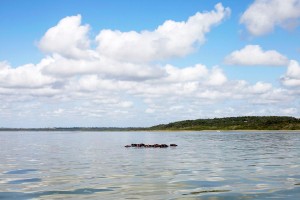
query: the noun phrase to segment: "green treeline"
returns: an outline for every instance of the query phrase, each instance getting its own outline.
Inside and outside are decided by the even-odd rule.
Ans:
[[[292,117],[270,116],[246,116],[242,117],[233,117],[221,118],[207,119],[187,120],[175,122],[167,124],[163,124],[151,127],[150,130],[300,130],[300,119]]]

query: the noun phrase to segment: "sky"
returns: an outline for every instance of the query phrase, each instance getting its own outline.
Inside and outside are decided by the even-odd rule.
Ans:
[[[181,120],[191,119],[242,116],[261,116],[272,115],[300,117],[300,0],[245,0],[241,1],[225,0],[92,0],[85,1],[79,0],[0,0],[0,127],[30,128],[49,127],[144,127]]]

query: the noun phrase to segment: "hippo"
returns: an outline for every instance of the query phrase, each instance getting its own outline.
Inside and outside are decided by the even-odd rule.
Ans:
[[[169,146],[166,144],[147,144],[141,143],[139,144],[134,144],[124,146],[127,148],[131,147],[146,148],[168,148]],[[170,144],[170,147],[177,147],[179,145],[175,144]]]
[[[166,144],[162,144],[161,143],[160,148],[167,148],[169,146]]]
[[[138,147],[145,147],[145,144],[141,143],[142,144],[138,144]]]

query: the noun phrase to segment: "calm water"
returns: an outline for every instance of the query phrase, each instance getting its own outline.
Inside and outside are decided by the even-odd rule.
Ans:
[[[0,132],[0,199],[152,199],[207,199],[211,200],[226,199],[300,199],[300,133],[244,133],[190,132],[105,132]],[[124,148],[123,145],[142,142],[151,144],[158,143],[175,143],[179,145],[175,148],[159,149],[150,149]]]

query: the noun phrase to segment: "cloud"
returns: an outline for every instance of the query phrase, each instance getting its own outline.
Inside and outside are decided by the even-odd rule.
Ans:
[[[284,115],[288,115],[289,116],[294,115],[298,113],[298,109],[296,108],[282,108],[281,111]]]
[[[170,20],[166,21],[155,30],[151,31],[146,30],[139,33],[134,31],[128,32],[124,32],[108,30],[102,30],[95,39],[98,45],[95,49],[91,48],[90,41],[88,33],[90,28],[89,25],[81,25],[81,15],[70,16],[63,19],[55,26],[49,29],[42,38],[39,43],[40,49],[49,54],[46,59],[49,63],[41,69],[42,74],[53,77],[71,77],[81,75],[97,75],[105,79],[130,80],[143,81],[165,77],[168,73],[158,65],[153,65],[152,61],[173,57],[183,56],[192,52],[196,44],[202,44],[205,40],[205,35],[210,31],[211,27],[220,23],[225,17],[230,15],[230,9],[222,7],[222,4],[217,4],[212,12],[197,13],[185,22],[177,22]]]
[[[175,66],[167,65],[160,68],[167,74],[162,77],[140,81],[134,79],[128,80],[114,78],[102,76],[98,74],[84,74],[68,77],[56,77],[56,82],[52,82],[42,85],[38,88],[5,88],[12,92],[9,96],[4,94],[4,98],[0,98],[1,105],[5,105],[9,102],[9,107],[2,108],[4,113],[10,112],[12,116],[18,113],[23,113],[17,118],[26,121],[25,115],[22,111],[21,106],[15,105],[25,105],[31,102],[39,102],[36,108],[30,112],[30,116],[34,117],[36,113],[43,121],[38,122],[40,126],[49,126],[52,118],[59,116],[62,126],[71,125],[73,124],[63,124],[62,121],[80,121],[76,126],[91,124],[98,126],[120,126],[120,118],[125,119],[124,125],[151,125],[157,122],[161,123],[166,120],[170,121],[188,118],[197,118],[201,112],[201,117],[214,117],[214,111],[222,109],[217,105],[223,105],[224,102],[229,102],[240,101],[245,103],[240,103],[230,106],[238,109],[234,113],[238,115],[239,110],[235,105],[253,105],[252,109],[257,106],[265,105],[270,103],[275,104],[288,101],[286,90],[279,90],[275,88],[269,83],[259,82],[253,85],[243,81],[229,80],[220,67],[208,67],[197,63],[196,65],[182,68]],[[61,86],[57,87],[56,85],[58,81],[62,81]],[[59,121],[53,126],[60,126]],[[3,97],[1,91],[0,86],[0,97]],[[147,116],[153,116],[147,120]],[[115,121],[118,124],[110,124]],[[223,114],[226,114],[226,108]],[[219,116],[223,116],[221,112]],[[144,115],[141,113],[148,113]]]
[[[219,24],[224,18],[230,15],[230,8],[224,8],[220,3],[215,6],[215,10],[210,12],[200,13],[199,12],[192,16],[185,22],[177,22],[170,20],[165,22],[153,31],[143,31],[139,33],[135,31],[125,32],[109,30],[102,30],[96,38],[98,45],[97,49],[100,54],[105,56],[111,58],[123,61],[136,62],[148,62],[166,59],[172,57],[179,57],[184,56],[192,52],[196,44],[202,44],[205,40],[205,34],[209,32],[212,26]]]
[[[273,31],[276,25],[283,28],[292,28],[298,25],[299,20],[300,16],[300,0],[256,0],[243,14],[240,19],[240,23],[245,24],[246,28],[251,34],[255,36],[259,36],[264,35]]]
[[[219,67],[213,67],[210,71],[205,65],[197,64],[195,66],[180,68],[170,65],[166,65],[164,69],[166,70],[167,75],[165,79],[168,82],[174,82],[176,83],[180,82],[185,83],[190,83],[189,86],[191,86],[194,84],[190,84],[196,82],[200,84],[213,86],[220,85],[224,84],[227,80],[227,78]]]
[[[272,88],[272,84],[268,83],[258,82],[256,84],[252,86],[250,90],[254,91],[252,92],[255,93],[259,94],[264,93],[270,91]]]
[[[155,109],[149,108],[148,107],[145,111],[145,113],[146,113],[150,114],[155,113]]]
[[[171,65],[169,65],[165,66],[165,69],[168,75],[166,79],[171,82],[177,82],[198,81],[207,77],[209,73],[209,72],[206,66],[199,64],[196,65],[192,67],[179,68]]]
[[[57,54],[47,58],[49,60],[49,64],[42,69],[43,73],[53,76],[66,77],[70,77],[74,76],[83,75],[97,74],[103,77],[120,79],[127,80],[139,80],[139,81],[161,77],[165,75],[163,70],[161,70],[159,66],[154,66],[147,64],[138,64],[126,62],[122,62],[110,59],[104,57],[100,58],[86,59],[78,59],[66,58]]]
[[[54,54],[59,54],[68,58],[84,58],[92,56],[93,52],[89,51],[90,45],[90,41],[88,35],[89,29],[89,25],[81,25],[81,14],[76,16],[72,16],[66,17],[59,21],[57,25],[49,29],[45,34],[40,41],[38,45],[41,50],[47,53]]]
[[[227,82],[227,78],[221,69],[217,67],[213,67],[211,75],[208,80],[208,85],[216,86],[220,86]]]
[[[5,62],[0,62],[0,87],[7,88],[41,88],[49,85],[55,82],[55,78],[53,78],[43,75],[40,71],[41,66],[40,65],[34,66],[36,65],[30,64],[24,65],[17,68],[13,68],[10,66]]]
[[[9,63],[5,61],[1,61],[0,64],[0,70],[5,70],[10,68]]]
[[[63,18],[57,25],[48,30],[39,42],[39,48],[46,53],[45,58],[36,64],[29,64],[13,67],[6,62],[0,62],[0,119],[0,126],[5,126],[14,122],[23,122],[13,126],[75,126],[94,126],[146,126],[167,121],[205,117],[214,117],[217,112],[219,116],[226,115],[238,115],[262,108],[267,104],[279,105],[290,101],[288,90],[279,88],[274,88],[272,84],[263,82],[251,84],[243,80],[231,80],[219,66],[209,66],[199,63],[193,65],[180,67],[173,64],[162,64],[157,61],[174,57],[184,56],[195,50],[196,46],[205,42],[205,37],[212,27],[222,22],[230,13],[229,8],[224,8],[221,4],[217,4],[214,11],[198,13],[183,22],[176,22],[169,20],[157,27],[154,31],[130,32],[125,32],[106,30],[101,31],[96,38],[89,38],[90,25],[82,25],[80,15]],[[237,52],[238,56],[252,48],[252,60],[266,64],[283,62],[287,58],[274,51],[264,51],[258,46],[248,46]],[[285,78],[298,79],[298,63],[290,66]],[[95,48],[91,43],[96,41]]]
[[[299,86],[300,86],[300,66],[298,62],[294,60],[291,60],[289,63],[288,68],[286,73],[282,78],[281,76],[281,81],[283,85],[288,86],[294,87]]]
[[[231,54],[226,57],[224,62],[227,64],[234,65],[251,66],[255,65],[274,66],[282,66],[287,64],[288,62],[288,58],[274,50],[263,51],[263,49],[258,45],[248,45],[243,48],[243,49],[232,52]]]

